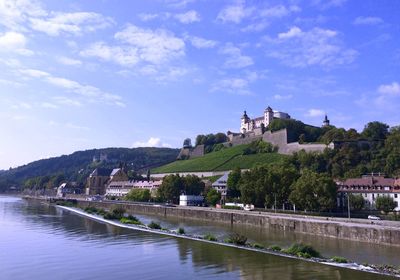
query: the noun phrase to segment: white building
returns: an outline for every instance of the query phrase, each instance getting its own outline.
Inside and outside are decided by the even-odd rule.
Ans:
[[[400,211],[400,179],[390,178],[386,178],[380,174],[376,175],[372,174],[373,175],[366,175],[359,178],[352,178],[337,182],[339,195],[338,202],[338,207],[346,205],[347,196],[346,195],[350,193],[356,195],[361,195],[364,199],[366,208],[371,209],[376,209],[375,202],[378,197],[383,196],[387,196],[392,197],[397,204],[396,211]]]
[[[242,133],[251,132],[256,129],[262,127],[267,128],[270,123],[271,123],[273,119],[289,119],[291,118],[289,114],[285,113],[286,112],[273,111],[271,107],[268,106],[265,110],[263,116],[252,119],[250,119],[245,110],[241,119],[241,123],[240,132]]]
[[[107,185],[106,190],[106,196],[113,196],[120,197],[124,196],[128,194],[130,190],[135,189],[148,189],[152,195],[153,196],[161,185],[162,184],[162,180],[153,181],[149,180],[151,181],[112,181]]]
[[[227,182],[229,173],[225,173],[224,175],[215,181],[212,185],[213,188],[218,191],[221,195],[221,200],[224,201],[225,201],[227,194]]]
[[[180,200],[179,205],[182,206],[202,206],[202,205],[204,201],[204,197],[200,195],[180,195]]]

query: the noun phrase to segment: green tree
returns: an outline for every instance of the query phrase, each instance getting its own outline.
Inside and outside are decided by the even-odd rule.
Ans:
[[[377,197],[375,201],[376,209],[382,211],[386,213],[393,211],[397,206],[397,202],[395,202],[393,198],[389,196],[383,195],[385,196],[381,196]]]
[[[206,196],[206,202],[210,205],[214,206],[219,202],[221,198],[221,194],[215,189],[214,188],[210,188],[207,193]]]
[[[296,208],[313,211],[324,211],[329,210],[334,208],[336,203],[336,194],[337,188],[335,182],[326,174],[320,174],[313,171],[308,170],[304,170],[301,176],[292,186],[292,191],[290,194],[289,199],[292,204],[296,205]]]
[[[362,136],[372,140],[384,140],[388,134],[388,130],[389,126],[386,124],[381,122],[375,121],[374,122],[370,122],[365,126],[363,131],[362,132]]]
[[[350,206],[352,210],[358,211],[363,209],[365,204],[365,202],[364,198],[360,195],[349,194]]]
[[[126,195],[125,199],[131,201],[135,201],[148,202],[151,198],[151,194],[149,190],[147,189],[133,189],[129,191],[130,192]]]
[[[182,178],[178,175],[171,174],[164,177],[163,181],[161,185],[158,190],[158,197],[163,201],[170,201],[174,203],[178,203],[179,201],[179,196],[181,192],[184,188],[184,182]]]
[[[230,198],[237,198],[241,196],[240,191],[239,182],[241,178],[241,169],[238,167],[236,167],[229,173],[227,181],[227,196]]]
[[[205,185],[199,177],[194,175],[189,175],[182,178],[183,182],[183,188],[184,186],[183,192],[187,195],[199,195],[204,191]]]

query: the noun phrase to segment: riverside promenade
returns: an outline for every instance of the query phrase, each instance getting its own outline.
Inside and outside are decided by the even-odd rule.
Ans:
[[[400,222],[392,221],[373,221],[362,219],[331,218],[299,215],[239,210],[220,209],[205,207],[187,207],[181,206],[171,207],[162,205],[143,203],[138,203],[107,201],[95,201],[77,200],[78,206],[83,208],[91,206],[97,208],[110,209],[116,205],[124,208],[128,214],[141,214],[156,215],[166,217],[176,217],[186,219],[206,221],[211,223],[214,221],[221,223],[249,225],[286,231],[290,231],[321,236],[342,239],[366,242],[378,244],[383,244],[400,247]],[[30,199],[39,199],[46,200],[46,198],[27,197]]]

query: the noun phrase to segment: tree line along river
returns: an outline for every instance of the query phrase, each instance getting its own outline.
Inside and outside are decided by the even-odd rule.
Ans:
[[[97,222],[60,209],[33,201],[26,201],[16,197],[0,196],[0,279],[113,279],[273,279],[278,277],[284,279],[390,279],[389,277],[344,269],[259,253],[188,240],[135,231]],[[310,243],[324,255],[340,255],[359,262],[399,264],[398,248],[316,237],[299,234],[278,232],[247,226],[229,226],[222,224],[213,224],[181,220],[172,218],[164,219],[154,216],[137,215],[145,224],[153,220],[161,223],[163,227],[172,228],[184,227],[186,232],[192,234],[212,233],[219,236],[223,236],[232,232],[237,232],[245,235],[251,240],[268,245],[274,244],[287,246],[296,241]]]

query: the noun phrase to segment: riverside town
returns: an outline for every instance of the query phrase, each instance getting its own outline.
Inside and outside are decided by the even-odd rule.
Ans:
[[[197,0],[101,1],[95,5],[90,1],[0,0],[0,79],[3,132],[0,138],[0,246],[1,280],[41,279],[227,279],[400,279],[400,103],[400,30],[399,25],[400,3],[394,0],[376,1],[327,0],[305,1],[201,1]]]

